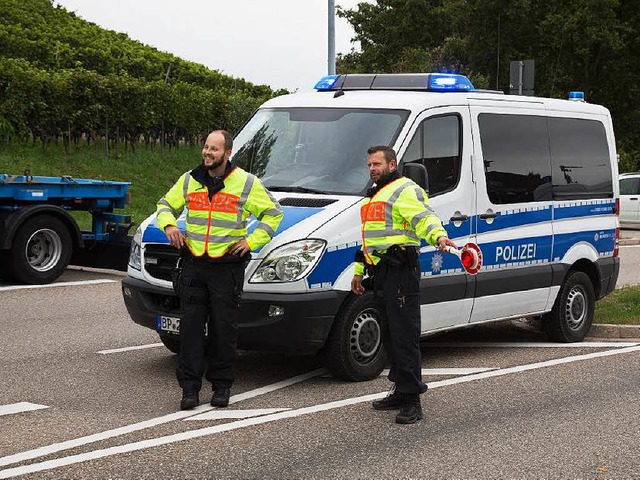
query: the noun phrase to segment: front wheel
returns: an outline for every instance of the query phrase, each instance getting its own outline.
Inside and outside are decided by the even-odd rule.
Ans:
[[[570,271],[561,288],[552,310],[543,316],[544,329],[551,340],[565,343],[582,341],[591,327],[595,310],[595,295],[593,285],[588,275],[579,271]]]
[[[359,296],[353,295],[349,296],[336,316],[329,336],[323,352],[325,364],[332,375],[338,378],[349,381],[361,381],[373,379],[381,373],[386,363],[387,358],[382,339],[383,326],[386,320],[382,311],[374,300],[372,292]]]
[[[178,354],[180,351],[180,342],[179,337],[172,335],[163,334],[159,334],[160,339],[166,348],[173,353]]]

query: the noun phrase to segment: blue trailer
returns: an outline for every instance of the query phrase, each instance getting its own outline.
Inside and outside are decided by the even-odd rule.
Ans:
[[[43,284],[55,281],[71,262],[75,264],[109,268],[126,268],[127,253],[130,245],[129,229],[132,225],[130,216],[114,213],[114,209],[123,208],[128,204],[130,183],[126,182],[85,179],[78,179],[68,176],[55,177],[35,176],[26,171],[23,175],[0,174],[0,274],[22,283]],[[75,218],[70,214],[74,211],[82,211],[91,213],[91,231],[82,231]]]

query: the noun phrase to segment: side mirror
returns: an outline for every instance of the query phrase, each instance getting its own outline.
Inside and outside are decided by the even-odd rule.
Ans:
[[[402,166],[402,174],[406,177],[412,180],[424,189],[429,194],[428,183],[428,174],[425,166],[419,163],[404,163]]]

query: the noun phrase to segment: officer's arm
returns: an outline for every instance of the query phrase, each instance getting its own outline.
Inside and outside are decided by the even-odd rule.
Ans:
[[[435,211],[428,203],[428,198],[426,192],[422,189],[418,187],[414,188],[404,188],[399,197],[396,204],[401,215],[406,221],[412,225],[416,233],[420,238],[424,238],[430,245],[436,246],[440,237],[448,237],[447,233],[442,224]]]
[[[246,240],[251,250],[256,250],[268,243],[274,235],[283,217],[283,212],[282,208],[278,202],[256,177],[244,208],[254,215],[260,223],[256,227],[252,233]]]
[[[177,226],[177,218],[184,207],[185,203],[184,186],[187,179],[186,172],[178,180],[162,198],[158,201],[156,210],[157,218],[156,222],[158,227],[163,231],[168,225]]]

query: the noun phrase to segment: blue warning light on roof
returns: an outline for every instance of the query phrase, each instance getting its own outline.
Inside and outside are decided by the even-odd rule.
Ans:
[[[473,91],[474,88],[469,79],[465,75],[453,74],[433,73],[429,75],[428,90],[433,91],[446,92],[459,91]]]
[[[573,101],[584,102],[585,102],[585,97],[584,92],[578,91],[571,91],[569,94],[569,100]]]
[[[319,80],[313,89],[320,91],[327,91],[331,90],[337,81],[340,75],[328,75]]]

